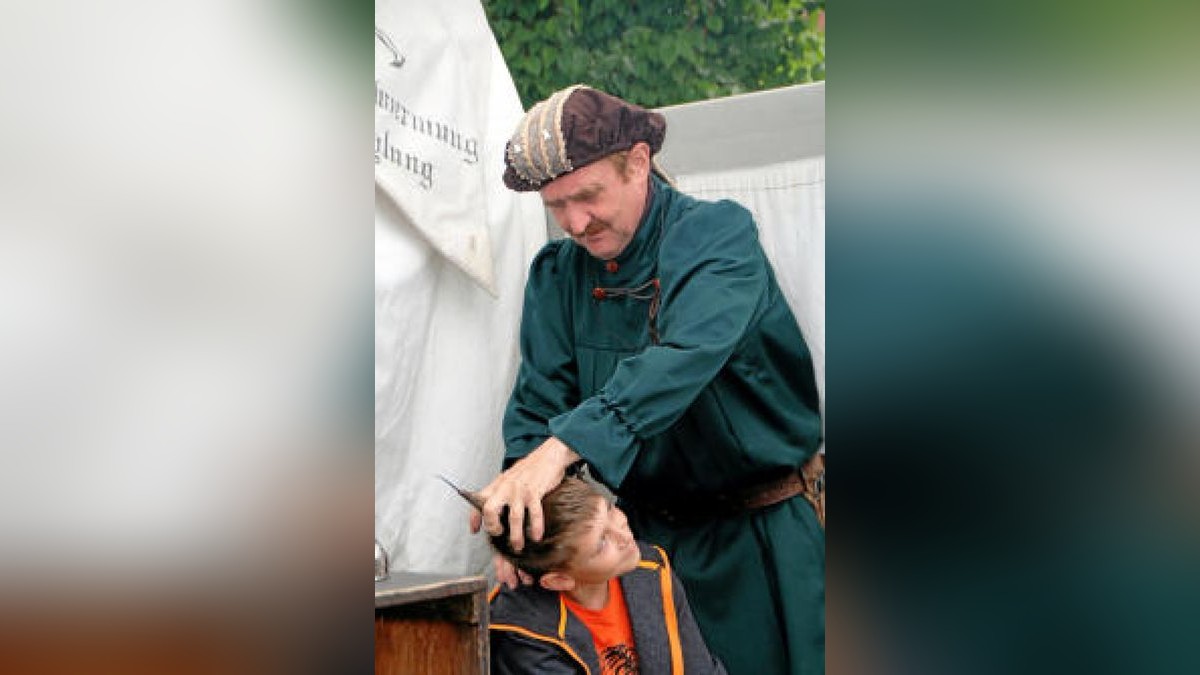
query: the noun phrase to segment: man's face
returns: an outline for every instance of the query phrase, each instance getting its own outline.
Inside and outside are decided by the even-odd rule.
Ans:
[[[580,534],[575,555],[565,571],[579,583],[600,583],[633,570],[640,560],[640,554],[624,513],[605,498],[598,497],[596,501],[596,511],[593,518]]]
[[[609,158],[604,158],[553,180],[540,190],[543,201],[561,228],[577,243],[598,259],[607,260],[617,257],[634,237],[644,209],[647,186],[646,178],[639,169],[641,158],[634,155],[644,150],[634,147],[628,156],[626,170],[623,175]]]

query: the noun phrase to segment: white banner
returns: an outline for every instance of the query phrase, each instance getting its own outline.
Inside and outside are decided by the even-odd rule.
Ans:
[[[375,181],[433,246],[494,295],[495,291],[492,251],[485,219],[485,179],[481,141],[487,129],[492,82],[490,50],[495,44],[478,2],[398,2],[378,2],[376,9],[375,46]]]

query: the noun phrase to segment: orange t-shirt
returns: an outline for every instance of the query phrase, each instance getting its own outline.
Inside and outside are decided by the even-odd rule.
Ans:
[[[600,662],[603,675],[638,675],[639,671],[636,648],[628,611],[618,578],[614,578],[609,581],[609,598],[606,606],[598,610],[591,610],[576,603],[563,593],[563,599],[568,608],[581,620],[591,633]]]

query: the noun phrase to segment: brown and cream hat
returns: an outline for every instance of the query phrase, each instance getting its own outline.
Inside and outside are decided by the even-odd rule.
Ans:
[[[521,120],[506,147],[504,181],[511,190],[522,192],[539,190],[548,182],[613,153],[628,149],[638,142],[647,142],[652,156],[661,149],[666,129],[666,120],[662,115],[629,103],[619,98],[584,85],[575,85],[559,91],[533,106]]]

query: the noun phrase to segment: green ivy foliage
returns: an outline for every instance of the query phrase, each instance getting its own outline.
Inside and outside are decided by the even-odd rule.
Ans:
[[[483,0],[485,10],[526,109],[562,87],[577,83],[586,83],[647,107],[657,107],[825,79],[825,34],[817,29],[817,13],[824,10],[825,2],[781,0]]]

